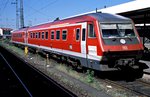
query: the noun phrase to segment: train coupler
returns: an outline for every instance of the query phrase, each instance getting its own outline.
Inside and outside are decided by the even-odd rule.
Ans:
[[[135,59],[133,58],[129,58],[125,59],[120,59],[115,62],[115,67],[131,67],[135,65]]]

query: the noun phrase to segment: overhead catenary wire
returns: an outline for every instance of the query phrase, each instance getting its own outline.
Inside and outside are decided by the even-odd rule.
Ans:
[[[54,1],[53,1],[47,4],[41,8],[40,9],[36,9],[28,5],[27,6],[31,8],[31,9],[35,11],[35,12],[27,15],[24,17],[28,17],[33,15],[37,13],[38,13],[47,17],[49,17],[49,15],[48,15],[43,12],[40,11],[50,6],[51,5],[52,5],[60,0],[56,0]]]
[[[1,10],[3,11],[1,12],[0,13],[0,17],[2,15],[7,6],[9,2],[9,0],[7,0],[4,5],[4,6]]]

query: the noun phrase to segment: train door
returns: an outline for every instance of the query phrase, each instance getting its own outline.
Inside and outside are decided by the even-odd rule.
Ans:
[[[26,39],[26,30],[24,33],[24,41],[25,45],[27,40]]]
[[[83,62],[82,60],[82,65],[86,66],[87,68],[87,56],[86,43],[86,31],[87,23],[85,22],[86,23],[82,23],[82,27],[81,36],[81,53],[84,58]]]
[[[83,23],[82,26],[82,31],[81,35],[82,33],[81,37],[82,35],[81,40],[81,52],[82,54],[86,55],[87,51],[86,53],[86,27],[87,23]],[[86,57],[87,56],[85,56],[85,57]]]
[[[26,45],[28,42],[28,32],[27,31],[23,32],[25,33],[24,40]]]
[[[87,38],[86,42],[87,46],[87,59],[88,67],[91,68],[95,69],[99,68],[99,65],[97,64],[99,64],[97,60],[100,60],[97,54],[98,50],[98,38],[96,36],[96,25],[95,27],[94,22],[90,21],[92,22],[88,22],[87,25]]]

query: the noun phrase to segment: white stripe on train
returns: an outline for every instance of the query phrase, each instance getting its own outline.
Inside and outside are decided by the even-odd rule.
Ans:
[[[74,56],[84,58],[86,58],[84,54],[71,51],[67,50],[60,49],[43,46],[40,46],[31,44],[27,44],[20,42],[12,41],[10,42],[23,45],[27,45],[33,47],[34,47],[45,50],[54,52],[59,53],[61,53]],[[87,54],[87,58],[92,60],[101,61],[102,57],[103,56],[91,55]]]

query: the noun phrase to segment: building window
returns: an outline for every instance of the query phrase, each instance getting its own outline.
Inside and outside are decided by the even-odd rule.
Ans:
[[[44,32],[42,32],[42,39],[44,39]]]
[[[54,39],[54,31],[51,31],[51,39]]]
[[[80,38],[80,29],[76,29],[76,40],[78,41]]]
[[[64,30],[62,32],[62,40],[66,40],[67,38],[67,32],[68,31]]]
[[[93,24],[88,24],[88,37],[91,38],[95,38],[96,37]]]
[[[45,38],[48,39],[48,32],[45,32]]]
[[[56,31],[56,39],[59,40],[60,38],[60,31],[58,31],[60,30]]]

